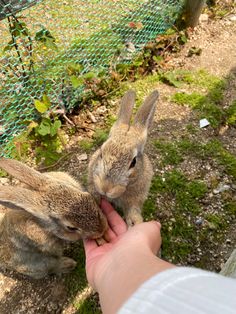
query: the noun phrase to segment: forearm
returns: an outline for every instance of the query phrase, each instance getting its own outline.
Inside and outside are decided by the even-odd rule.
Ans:
[[[127,256],[127,252],[120,252],[118,255],[104,272],[103,278],[99,281],[103,283],[98,288],[98,290],[102,309],[104,314],[112,314],[117,312],[122,305],[138,288],[141,284],[156,274],[166,269],[174,267],[174,266],[158,258],[150,251],[146,250],[145,252],[130,251]]]

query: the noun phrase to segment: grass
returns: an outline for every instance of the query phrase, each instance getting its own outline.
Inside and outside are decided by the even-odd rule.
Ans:
[[[158,140],[154,140],[153,145],[161,159],[157,166],[164,174],[154,176],[148,198],[144,205],[143,213],[146,220],[155,219],[160,219],[162,223],[162,231],[163,241],[162,254],[164,258],[173,262],[184,264],[190,256],[194,256],[196,247],[202,245],[206,250],[210,248],[212,244],[209,238],[215,239],[218,243],[222,243],[224,236],[224,232],[230,225],[230,221],[236,218],[236,202],[231,200],[233,196],[231,192],[222,193],[221,198],[224,210],[213,212],[206,210],[202,201],[219,183],[217,179],[210,181],[207,187],[205,180],[205,173],[201,174],[202,180],[190,179],[187,174],[183,173],[181,169],[181,163],[187,158],[191,157],[202,161],[215,162],[221,168],[221,172],[227,174],[234,182],[236,178],[236,157],[224,148],[221,142],[215,139],[210,139],[204,143],[196,139],[192,140],[188,134],[178,140],[170,142],[163,139]],[[195,266],[207,267],[203,256],[200,260],[194,262]],[[196,223],[200,216],[204,224],[200,228]],[[161,199],[161,207],[157,200]]]
[[[205,159],[212,159],[216,161],[218,165],[223,167],[223,171],[228,175],[232,176],[233,180],[236,180],[236,157],[226,149],[224,147],[220,141],[215,139],[210,140],[204,144],[200,143],[201,142],[191,140],[186,137],[184,139],[170,143],[162,140],[155,140],[153,144],[156,149],[161,156],[161,166],[170,165],[176,165],[180,164],[183,160],[184,156],[192,155],[196,158]]]
[[[82,291],[88,287],[85,270],[85,260],[84,251],[82,243],[74,245],[74,247],[70,249],[70,252],[68,252],[67,256],[70,256],[77,261],[77,265],[74,271],[66,276],[66,286],[70,294],[69,297],[75,308],[77,310],[76,313],[91,314],[95,313],[96,314],[101,313],[101,312],[98,306],[98,302],[92,294],[90,293],[84,297],[79,298],[79,301],[77,300],[78,294],[80,295]]]
[[[197,88],[197,90],[192,92],[177,92],[171,97],[171,101],[172,101],[180,105],[186,105],[199,112],[200,118],[207,118],[210,122],[212,126],[216,128],[225,123],[230,124],[234,124],[236,120],[236,102],[234,101],[229,105],[227,109],[224,109],[222,105],[223,104],[224,92],[227,85],[227,79],[220,79],[215,76],[207,74],[204,70],[201,70],[193,74],[187,72],[182,76],[180,82],[186,83],[193,88]]]

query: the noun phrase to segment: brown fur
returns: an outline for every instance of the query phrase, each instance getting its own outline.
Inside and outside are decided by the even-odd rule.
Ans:
[[[133,125],[130,124],[131,114],[135,99],[135,93],[132,91],[128,91],[121,101],[120,109],[118,115],[118,119],[111,129],[110,134],[108,139],[92,156],[89,164],[88,173],[89,190],[95,197],[98,202],[101,196],[105,197],[117,206],[122,208],[125,214],[128,225],[131,225],[142,222],[141,210],[149,190],[153,173],[152,166],[148,158],[143,152],[147,137],[147,132],[151,125],[155,112],[158,93],[155,91],[148,96],[143,104],[139,109],[135,116]],[[136,163],[134,167],[131,166],[135,156]]]
[[[42,174],[15,160],[0,158],[0,167],[29,186],[0,186],[0,203],[8,208],[2,208],[2,215],[0,215],[0,266],[17,271],[34,278],[41,278],[51,273],[63,273],[68,272],[74,268],[77,263],[73,260],[63,256],[63,248],[65,241],[75,241],[83,237],[100,238],[107,228],[107,221],[96,203],[90,194],[83,191],[81,185],[66,173],[60,172],[54,172]]]

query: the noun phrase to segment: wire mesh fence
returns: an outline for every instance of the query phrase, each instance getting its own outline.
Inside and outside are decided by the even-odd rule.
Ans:
[[[183,1],[179,0],[85,0],[66,0],[62,1],[52,0],[45,1],[35,0],[0,0],[0,136],[0,155],[7,155],[14,145],[14,139],[36,115],[35,100],[40,99],[46,94],[50,101],[67,110],[79,105],[84,89],[82,76],[90,77],[108,69],[111,63],[129,63],[145,44],[170,27],[175,21],[183,8]]]

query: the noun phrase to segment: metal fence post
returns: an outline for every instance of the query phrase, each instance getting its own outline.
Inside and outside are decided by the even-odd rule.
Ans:
[[[206,2],[205,0],[185,0],[185,23],[187,27],[195,27],[198,23],[200,15],[204,6]]]

